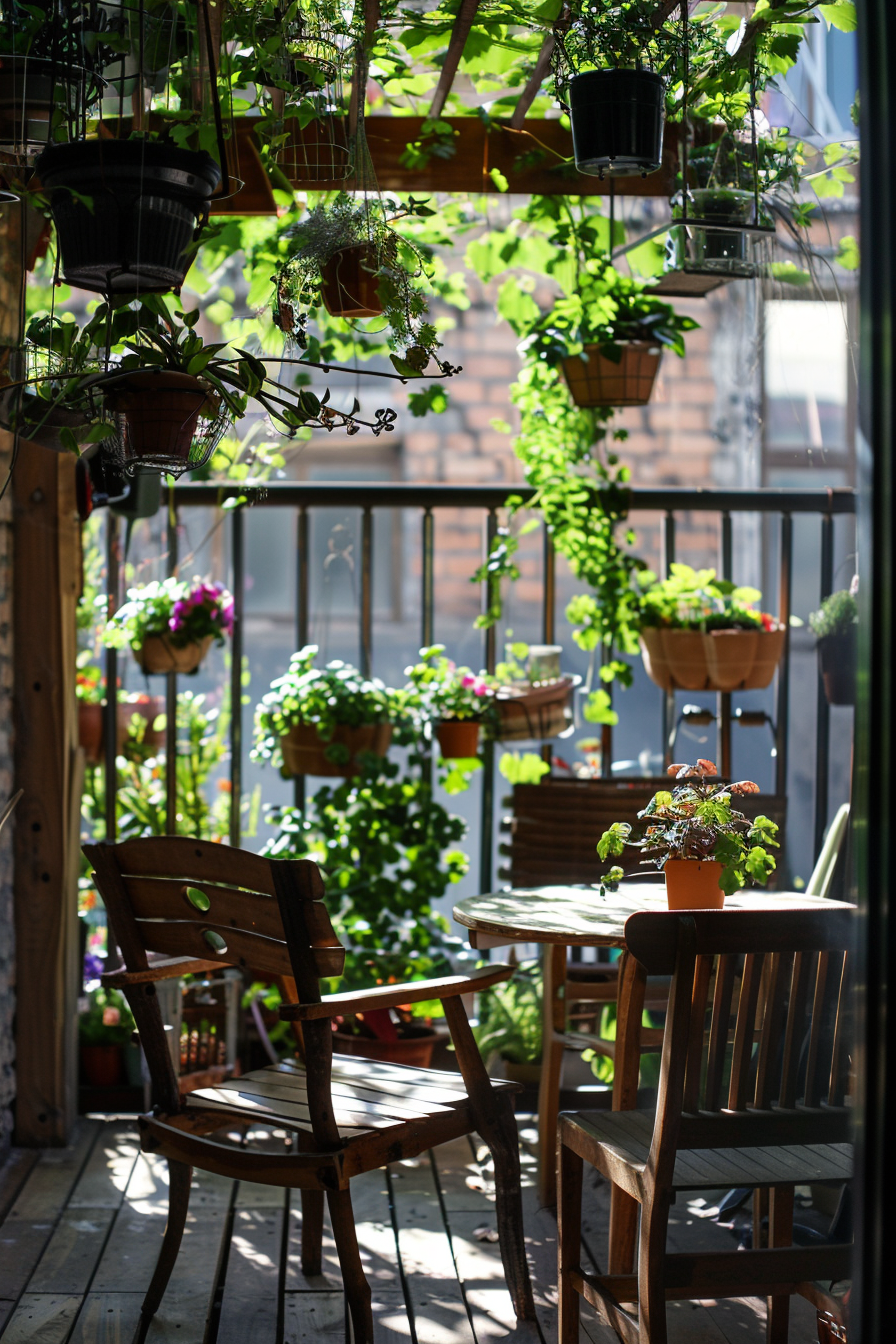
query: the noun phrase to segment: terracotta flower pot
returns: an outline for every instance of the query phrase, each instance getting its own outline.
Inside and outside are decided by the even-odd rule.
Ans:
[[[582,356],[572,356],[562,360],[564,375],[574,402],[581,407],[645,405],[650,401],[662,354],[662,348],[649,341],[628,341],[619,343],[622,353],[621,360],[617,362],[609,358],[598,344],[586,344]]]
[[[333,1034],[333,1047],[335,1053],[422,1068],[430,1067],[433,1051],[439,1035],[431,1028],[412,1028],[413,1034],[394,1040],[386,1040],[338,1032]]]
[[[771,683],[784,650],[786,630],[729,630],[708,632],[657,627],[642,630],[639,638],[645,669],[652,680],[664,690],[725,691],[763,689]]]
[[[339,249],[321,269],[322,295],[325,308],[331,316],[350,318],[363,318],[382,315],[383,309],[378,293],[379,254],[374,243],[364,242]]]
[[[296,724],[280,740],[284,763],[287,773],[292,776],[310,775],[329,777],[349,777],[358,773],[357,755],[362,752],[371,752],[379,756],[385,756],[391,743],[392,725],[387,723],[355,727],[338,725],[331,740],[327,741],[319,736],[316,726],[312,724]],[[350,753],[349,758],[344,764],[330,760],[326,754],[327,748],[335,744],[347,747]]]
[[[475,720],[446,720],[439,724],[436,730],[436,736],[443,755],[446,759],[468,759],[477,756],[480,731],[480,723]]]
[[[102,760],[103,748],[103,721],[104,707],[100,704],[78,701],[78,723],[79,743],[84,751],[87,764],[96,765]]]
[[[495,735],[502,741],[525,740],[546,740],[562,733],[570,726],[573,689],[579,678],[563,677],[559,681],[534,687],[526,683],[502,687],[497,694],[494,701],[500,724]]]
[[[95,1044],[93,1045],[81,1045],[80,1050],[81,1071],[88,1084],[95,1087],[112,1087],[121,1083],[123,1071],[123,1052],[121,1044]]]
[[[155,674],[172,672],[191,673],[197,669],[205,657],[212,642],[212,635],[207,636],[200,642],[192,642],[183,647],[174,647],[169,635],[153,635],[146,638],[142,646],[133,649],[135,659],[143,672],[147,674]]]
[[[641,650],[645,669],[652,680],[663,689],[668,691],[677,689],[706,690],[708,678],[703,634],[699,631],[671,629],[656,627],[642,630],[640,636]]]
[[[185,373],[163,370],[146,370],[127,375],[109,386],[105,398],[106,406],[121,418],[127,456],[151,464],[160,460],[189,463],[201,413],[210,411],[212,399],[201,380]]]
[[[714,860],[678,860],[668,860],[664,868],[668,906],[670,910],[705,909],[720,909],[724,908],[725,894],[719,886],[723,864]]]
[[[820,670],[828,703],[832,705],[854,705],[856,692],[857,628],[854,624],[846,633],[827,636],[820,638],[817,645]]]

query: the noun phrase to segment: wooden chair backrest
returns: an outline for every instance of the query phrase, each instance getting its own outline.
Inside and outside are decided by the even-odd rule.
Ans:
[[[226,846],[183,837],[162,837],[84,846],[127,970],[132,975],[146,975],[146,983],[129,987],[127,991],[153,1078],[154,1089],[166,1108],[180,1104],[152,984],[150,953],[240,967],[268,979],[279,978],[300,1003],[320,1002],[319,979],[343,974],[345,955],[323,903],[324,887],[318,868],[313,862],[270,859]],[[321,1088],[328,1093],[331,1046],[320,1032],[323,1057],[315,1074]]]
[[[663,1170],[668,1170],[676,1147],[833,1142],[846,1138],[848,1116],[844,1105],[849,1071],[846,1001],[847,973],[853,911],[836,905],[832,909],[636,913],[626,922],[626,946],[650,974],[673,973],[659,1084],[654,1155]]]
[[[501,844],[501,853],[510,861],[501,867],[499,875],[515,886],[536,886],[551,883],[597,882],[619,859],[600,860],[595,849],[601,834],[616,821],[625,821],[638,829],[637,812],[644,808],[657,790],[670,787],[668,777],[657,778],[634,778],[571,780],[550,778],[536,785],[515,785],[511,798],[503,800],[512,810],[502,821],[502,830],[509,835],[509,843]],[[763,813],[779,824],[782,848],[787,798],[763,794],[743,796],[737,804],[750,818]],[[629,851],[622,866],[628,870],[637,869],[637,851]]]

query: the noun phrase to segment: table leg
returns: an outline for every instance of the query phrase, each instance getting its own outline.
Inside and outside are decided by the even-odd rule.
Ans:
[[[560,1084],[564,1049],[563,1034],[566,1028],[566,982],[567,946],[554,944],[544,946],[543,961],[543,1033],[542,1066],[538,1108],[539,1144],[539,1180],[541,1204],[546,1207],[556,1204],[556,1147]]]
[[[613,1110],[629,1110],[636,1108],[640,1065],[641,1028],[646,986],[646,974],[642,966],[627,951],[623,951],[618,980],[616,1043],[613,1094]],[[638,1202],[614,1185],[611,1192],[608,1274],[629,1274],[633,1271],[639,1211]]]

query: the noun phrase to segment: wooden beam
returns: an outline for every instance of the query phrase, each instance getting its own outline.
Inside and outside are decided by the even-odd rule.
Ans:
[[[479,7],[480,0],[463,0],[456,14],[448,47],[428,114],[430,119],[435,119],[440,116],[454,81],[472,25]]]
[[[25,791],[16,816],[14,893],[17,960],[16,1064],[17,1068],[16,1143],[25,1146],[67,1143],[77,1112],[77,1001],[78,985],[77,851],[80,777],[75,694],[76,608],[80,578],[80,531],[75,502],[75,459],[31,444],[21,444],[13,479],[14,505],[13,617],[15,649],[14,707],[16,784]]]
[[[510,128],[517,131],[524,129],[526,116],[540,90],[549,70],[556,41],[555,35],[553,31],[546,35],[534,68],[513,111],[510,121]]]

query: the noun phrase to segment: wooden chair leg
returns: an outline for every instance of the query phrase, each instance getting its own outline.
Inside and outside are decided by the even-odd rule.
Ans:
[[[543,1033],[542,1066],[538,1103],[539,1131],[539,1185],[541,1201],[546,1208],[556,1203],[556,1138],[560,1088],[564,1051],[562,1035],[566,1027],[566,1014],[565,991],[567,950],[565,946],[545,946],[543,961]]]
[[[645,1202],[641,1210],[641,1221],[638,1269],[639,1315],[639,1344],[667,1344],[667,1332],[665,1286],[665,1258],[669,1211],[672,1197],[667,1193],[654,1193],[653,1197]]]
[[[558,1198],[557,1212],[558,1230],[558,1344],[578,1344],[579,1337],[580,1296],[569,1280],[570,1272],[580,1267],[581,1253],[581,1218],[583,1171],[583,1160],[561,1141],[558,1145],[558,1172],[557,1176]]]
[[[772,1187],[769,1192],[769,1219],[768,1242],[770,1248],[792,1246],[793,1230],[794,1188],[790,1187]],[[788,1337],[790,1298],[789,1294],[778,1294],[768,1297],[767,1344],[787,1344]]]
[[[192,1168],[181,1163],[168,1160],[169,1192],[168,1216],[161,1249],[150,1285],[141,1308],[141,1315],[134,1337],[134,1344],[143,1344],[153,1317],[158,1309],[166,1289],[179,1252],[188,1211],[190,1189],[192,1177]]]
[[[479,1132],[491,1150],[494,1163],[496,1191],[496,1210],[500,1247],[508,1287],[516,1316],[520,1320],[535,1321],[536,1315],[527,1261],[523,1217],[518,1131],[510,1098],[505,1094],[494,1098],[494,1116],[487,1124],[480,1122]]]
[[[301,1261],[302,1273],[307,1277],[321,1276],[322,1271],[322,1251],[324,1200],[324,1191],[315,1189],[301,1190]]]
[[[350,1194],[348,1190],[327,1191],[327,1198],[332,1228],[343,1276],[345,1296],[348,1307],[353,1344],[373,1344],[373,1323],[371,1290],[362,1267]]]

